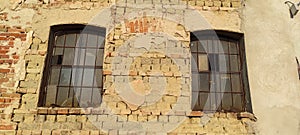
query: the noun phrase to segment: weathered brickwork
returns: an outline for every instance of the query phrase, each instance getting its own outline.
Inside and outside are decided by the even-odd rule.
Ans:
[[[215,113],[191,112],[191,60],[189,44],[191,31],[197,29],[187,22],[186,14],[194,9],[215,13],[230,14],[237,14],[242,5],[240,0],[130,0],[124,1],[118,0],[11,0],[7,7],[0,7],[0,119],[0,134],[36,135],[79,134],[93,135],[106,134],[210,134],[255,134],[254,125],[255,118],[251,118],[251,114],[240,115],[233,113]],[[47,54],[49,27],[54,24],[75,23],[81,22],[80,18],[68,21],[68,14],[55,16],[61,20],[67,20],[62,22],[56,22],[49,17],[45,17],[42,13],[48,12],[66,12],[74,14],[82,12],[91,14],[101,9],[109,9],[110,19],[106,25],[107,30],[104,54],[103,74],[104,92],[101,106],[97,108],[46,108],[37,106],[45,59]],[[93,23],[93,19],[97,21],[97,18],[89,18],[84,24]],[[45,24],[41,23],[48,19],[49,23]]]

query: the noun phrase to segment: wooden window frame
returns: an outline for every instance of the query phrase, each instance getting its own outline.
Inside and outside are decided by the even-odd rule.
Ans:
[[[223,98],[218,100],[218,95],[216,91],[212,92],[210,87],[212,86],[211,84],[212,80],[210,77],[208,85],[209,87],[207,96],[211,98],[210,96],[215,95],[216,103],[220,102],[219,106],[214,108],[212,104],[209,103],[210,107],[205,106],[205,108],[195,109],[193,105],[194,102],[200,103],[199,96],[198,96],[196,101],[193,93],[195,89],[198,89],[198,95],[202,94],[204,92],[200,90],[200,86],[197,84],[193,84],[196,82],[192,80],[192,105],[191,107],[192,111],[216,112],[252,112],[252,108],[250,94],[247,72],[246,56],[245,54],[244,37],[242,33],[231,32],[220,30],[205,30],[201,31],[198,31],[192,32],[190,37],[191,45],[194,42],[198,42],[197,45],[201,43],[202,40],[212,40],[228,40],[229,42],[234,41],[232,42],[237,42],[237,49],[238,51],[236,55],[240,62],[239,65],[239,72],[234,73],[230,73],[226,70],[225,74],[232,74],[239,75],[241,79],[240,80],[241,91],[238,93],[233,92],[232,87],[230,92],[232,98],[231,103],[232,101],[232,107],[234,106],[233,103],[234,102],[233,98],[233,94],[241,94],[242,96],[241,101],[242,99],[242,108],[239,110],[230,109],[226,110],[222,107]],[[217,69],[212,70],[210,62],[209,53],[207,52],[203,52],[208,56],[208,60],[209,69],[206,71],[199,71],[198,62],[198,58],[200,53],[197,49],[197,51],[193,50],[191,46],[191,53],[192,61],[196,55],[197,59],[194,60],[197,61],[197,71],[195,71],[194,67],[191,68],[192,72],[192,79],[195,75],[200,77],[200,74],[207,72],[211,76],[217,74],[212,72],[220,72],[218,71],[213,71]],[[236,54],[229,54],[230,48],[228,48],[228,56],[234,55]],[[226,92],[222,91],[220,92],[222,95]],[[217,51],[216,55],[220,55]],[[232,86],[232,79],[230,82]],[[229,59],[228,58],[230,64],[230,57]],[[216,65],[217,67],[220,65]],[[197,55],[194,54],[197,53]],[[200,106],[202,105],[197,105]]]
[[[53,56],[53,52],[55,48],[62,48],[64,51],[67,48],[73,48],[75,54],[76,49],[88,50],[88,49],[96,51],[96,53],[104,53],[105,39],[106,29],[102,27],[93,26],[89,25],[77,24],[65,24],[61,25],[55,25],[50,27],[50,30],[48,48],[42,79],[39,96],[38,107],[72,107],[72,108],[76,107],[80,108],[91,107],[97,107],[91,105],[83,106],[79,105],[74,105],[75,94],[73,91],[73,96],[71,97],[72,101],[72,106],[63,106],[57,105],[58,87],[68,87],[68,97],[65,99],[70,98],[70,93],[72,89],[74,89],[71,83],[72,76],[70,76],[70,80],[69,85],[65,86],[58,86],[60,82],[58,81],[56,88],[55,99],[55,104],[50,105],[46,105],[46,98],[48,82],[50,77],[50,71],[55,65],[52,65]],[[97,83],[97,87],[101,92],[101,101],[103,92],[103,78],[104,80],[103,71],[103,62],[104,58],[99,57],[101,60],[100,66],[96,65],[97,57],[95,54],[95,63],[89,67],[85,62],[83,65],[74,65],[74,63],[70,65],[64,64],[56,65],[60,66],[60,73],[63,67],[69,67],[71,68],[80,66],[83,70],[88,68],[92,69],[94,74],[98,70],[102,72],[100,76],[102,81],[100,87],[98,87],[98,81]],[[96,48],[91,48],[86,42],[84,47],[77,46],[78,34],[80,37],[82,33],[86,34],[88,39],[88,35],[96,35],[97,39]],[[56,46],[56,36],[63,35],[65,38],[67,34],[76,34],[76,38],[74,47],[66,47],[65,43],[68,41],[64,41],[64,46]],[[93,90],[95,81],[95,77],[99,77],[94,75],[93,76],[93,86],[83,86],[82,81],[80,86],[75,86],[76,87],[80,87],[80,89],[87,87],[91,87],[93,93]],[[102,45],[98,44],[99,37],[103,37]],[[84,54],[84,60],[86,56],[87,50]],[[59,73],[59,77],[63,75]],[[70,74],[73,74],[72,69]],[[63,52],[62,57],[65,56]],[[84,76],[82,74],[82,79]],[[81,72],[84,74],[84,71]],[[81,92],[80,95],[81,97]]]

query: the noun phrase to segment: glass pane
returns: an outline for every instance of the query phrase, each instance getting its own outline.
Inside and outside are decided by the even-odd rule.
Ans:
[[[198,45],[198,52],[200,52],[207,53],[208,49],[207,51],[207,41],[206,40],[204,41],[200,41]]]
[[[191,64],[192,71],[197,71],[198,73],[198,65],[197,61],[198,63],[197,53],[192,53]]]
[[[102,77],[103,76],[102,73],[102,69],[97,69],[95,70],[94,81],[94,87],[102,87],[103,80]]]
[[[63,55],[63,52],[64,48],[57,47],[53,49],[53,53],[54,51],[53,55]]]
[[[209,91],[209,73],[200,73],[199,76],[199,82],[200,86],[199,86],[201,91]]]
[[[96,65],[97,66],[102,66],[103,64],[104,55],[103,55],[104,53],[103,49],[99,49],[97,52]]]
[[[105,37],[101,36],[98,36],[98,48],[104,48],[105,41]]]
[[[92,106],[91,102],[92,92],[92,88],[82,88],[80,102],[80,107],[88,107]]]
[[[73,106],[75,107],[79,107],[79,103],[81,92],[81,88],[71,88],[71,91],[72,89],[74,93],[73,98],[74,98],[73,101]]]
[[[198,73],[193,73],[192,76],[192,91],[199,91],[199,86],[198,81],[199,83],[198,78]]]
[[[218,55],[214,54],[209,54],[208,57],[210,70],[213,71],[218,71],[219,67],[218,69],[219,65],[218,67],[219,64],[218,57],[219,59]]]
[[[213,53],[213,44],[212,40],[207,40],[208,49],[208,53]]]
[[[219,66],[220,72],[229,72],[229,56],[227,55],[220,54],[219,57]]]
[[[223,93],[215,93],[216,97],[216,106],[218,111],[219,111],[223,110],[221,109],[222,107],[221,103],[222,105],[222,99]]]
[[[199,41],[192,41],[191,44],[191,48],[190,46],[191,52],[197,52],[197,42]]]
[[[225,93],[223,94],[222,105],[222,109],[228,111],[231,109],[232,105],[232,98],[231,94]]]
[[[193,112],[194,111],[198,111],[202,110],[200,106],[198,98],[199,96],[199,92],[192,92],[192,105],[191,103],[192,107]]]
[[[87,47],[97,47],[97,38],[98,36],[97,35],[89,34],[88,36]]]
[[[82,34],[78,35],[79,37],[78,41],[77,39],[77,43],[76,47],[85,47],[87,43],[87,34],[80,33]]]
[[[238,72],[239,70],[239,64],[240,66],[239,61],[239,59],[237,55],[231,55],[230,57],[230,61],[231,71],[234,72]]]
[[[68,68],[64,67],[61,69],[60,78],[60,86],[69,86],[70,85],[71,73],[71,68]]]
[[[95,65],[96,55],[96,49],[86,49],[85,66],[86,65]]]
[[[219,50],[218,44],[218,40],[212,40],[212,53],[218,53],[218,48]]]
[[[215,50],[216,48],[216,53],[224,53],[222,48],[222,44],[221,44],[220,40],[215,40],[214,43],[215,48],[216,46]]]
[[[94,69],[89,68],[85,68],[84,71],[83,80],[83,84],[81,85],[86,86],[93,86],[94,71]]]
[[[45,105],[48,106],[52,106],[50,105],[55,104],[56,96],[56,89],[57,91],[56,85],[48,85],[47,88],[46,101]]]
[[[241,79],[239,74],[231,74],[232,84],[232,91],[235,92],[241,92],[241,80],[240,82]]]
[[[76,42],[76,34],[67,34],[66,37],[66,41],[65,46],[75,46]]]
[[[66,106],[72,104],[72,98],[68,99],[69,89],[69,87],[58,87],[57,100],[57,105],[62,106]]]
[[[208,71],[209,70],[208,63],[208,59],[206,54],[198,54],[198,63],[200,65],[198,65],[200,73],[202,71]]]
[[[65,36],[63,35],[59,36],[57,36],[56,39],[56,46],[64,46]]]
[[[228,41],[222,40],[221,43],[222,44],[220,49],[219,47],[220,54],[221,53],[228,53],[229,50],[227,49],[229,48]]]
[[[240,94],[233,94],[233,107],[234,111],[238,111],[238,112],[242,111],[242,107],[243,107],[242,103],[243,103],[242,99],[242,95]]]
[[[72,48],[65,48],[64,54],[63,57],[63,63],[61,64],[66,65],[73,65],[74,59],[74,50],[76,49]]]
[[[72,71],[72,84],[70,85],[75,86],[81,86],[82,79],[83,69],[83,68],[73,68]]]
[[[237,43],[235,42],[230,42],[229,47],[230,53],[233,54],[237,54],[238,53],[237,48]]]
[[[216,74],[212,75],[213,77],[213,79],[211,79],[214,84],[214,89],[213,89],[210,91],[221,92],[220,89],[221,89],[220,86],[221,88],[220,74]]]
[[[221,92],[231,92],[231,86],[230,75],[226,74],[222,74],[221,77],[221,82],[220,89],[221,87]]]
[[[50,85],[58,85],[59,78],[60,72],[60,67],[53,67],[55,66],[51,67],[51,72],[50,81]]]
[[[208,98],[208,94],[210,93],[200,93],[199,98],[199,103],[200,107],[202,110],[206,110],[206,111],[210,109],[210,99]]]
[[[210,110],[213,111],[217,110],[216,98],[216,94],[214,93],[209,93],[209,96],[211,105]]]
[[[85,53],[86,49],[84,49],[76,48],[74,59],[74,65],[84,65],[85,55]]]
[[[102,100],[101,92],[101,88],[93,88],[92,101],[92,103],[93,107],[97,107],[101,105],[100,104]]]

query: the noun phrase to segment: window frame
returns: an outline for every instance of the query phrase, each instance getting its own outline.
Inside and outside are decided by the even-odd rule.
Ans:
[[[103,50],[102,54],[103,53],[104,55],[104,50],[106,34],[106,28],[102,27],[80,24],[64,24],[60,25],[54,25],[50,27],[50,29],[48,41],[48,47],[46,57],[44,63],[44,65],[41,83],[39,92],[38,107],[51,107],[70,108],[83,108],[79,105],[78,107],[74,107],[73,105],[69,107],[63,106],[46,106],[46,95],[47,91],[46,88],[48,84],[48,81],[50,77],[51,63],[51,61],[53,57],[53,51],[55,43],[55,37],[58,33],[64,35],[68,34],[69,33],[77,33],[81,31],[83,31],[87,34],[96,34],[100,36],[104,37],[104,43],[102,48]],[[101,68],[103,73],[103,63],[104,58],[102,58],[102,61]],[[102,84],[103,86],[103,82],[104,76],[102,72],[102,74]],[[101,93],[101,97],[102,95],[104,90],[102,86]],[[86,68],[86,65],[81,66]],[[66,48],[64,45],[62,48]],[[59,93],[56,93],[56,97],[57,95]],[[96,67],[96,65],[93,66]],[[63,66],[65,65],[60,65]]]
[[[228,31],[220,30],[200,30],[202,31],[197,31],[191,32],[190,41],[191,60],[194,59],[192,55],[194,51],[193,51],[191,47],[191,43],[194,41],[206,40],[210,40],[215,37],[219,39],[225,39],[232,40],[238,42],[238,53],[239,57],[238,57],[240,62],[239,64],[240,72],[239,74],[241,78],[241,87],[243,94],[244,99],[242,99],[242,111],[233,111],[232,109],[228,111],[224,111],[222,107],[221,110],[218,110],[218,106],[215,111],[218,112],[248,112],[252,113],[253,112],[252,107],[250,93],[248,77],[247,70],[246,55],[244,41],[244,35],[241,33],[232,32]],[[193,95],[193,79],[191,82],[192,84],[191,91],[191,95]],[[199,71],[198,62],[197,62],[196,61],[198,70],[197,74],[198,76],[201,72]],[[191,70],[192,76],[195,71],[193,70],[192,63],[191,64]],[[212,109],[214,108],[209,108],[212,110],[203,110],[203,107],[202,110],[208,112],[212,112],[213,110]],[[193,110],[194,108],[195,107],[191,106],[191,110],[193,111],[197,111],[198,110]],[[209,74],[212,74],[212,71],[210,69],[208,70]],[[191,96],[191,101],[193,101],[193,96]],[[209,60],[206,61],[208,61],[208,65],[210,65]],[[211,94],[210,90],[209,90],[208,94]],[[197,101],[199,101],[198,96],[196,100]],[[196,51],[196,52],[198,56],[198,51]],[[208,52],[206,52],[208,58]],[[210,79],[209,77],[209,81],[213,81]],[[198,61],[198,57],[197,55],[197,61]]]

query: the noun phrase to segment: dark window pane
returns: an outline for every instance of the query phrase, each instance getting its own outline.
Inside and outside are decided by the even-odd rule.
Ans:
[[[69,91],[69,87],[58,87],[57,99],[56,104],[60,106],[67,106],[71,104],[72,104],[72,98],[69,99],[68,97]]]
[[[222,74],[221,77],[221,82],[220,89],[221,87],[221,92],[231,92],[231,86],[230,75],[224,74]]]
[[[239,59],[237,55],[231,55],[230,57],[230,61],[231,71],[234,72],[238,72],[239,70],[239,64],[240,66],[239,61]]]
[[[53,55],[63,55],[63,52],[64,48],[58,47],[57,47],[53,49]]]
[[[218,40],[212,40],[212,53],[218,53],[218,48],[219,50],[218,44]]]
[[[82,80],[83,68],[72,68],[72,81],[71,86],[81,86]]]
[[[215,39],[214,44],[216,51],[216,53],[224,53],[222,48],[222,44],[221,44],[220,40],[216,40]]]
[[[208,51],[207,45],[207,41],[201,41],[199,42],[198,43],[198,52],[207,53]]]
[[[243,104],[242,95],[240,94],[233,94],[233,107],[234,111],[244,111],[242,109],[243,107],[242,102]]]
[[[232,83],[232,91],[235,92],[242,92],[241,89],[241,80],[240,82],[241,79],[239,74],[232,74],[231,77],[232,81],[231,79]]]
[[[190,46],[191,52],[197,52],[197,42],[199,41],[192,41],[191,44],[191,48]]]
[[[81,95],[81,88],[71,88],[71,91],[72,89],[74,93],[73,97],[74,95],[73,100],[73,106],[75,107],[79,107],[79,103]]]
[[[207,40],[208,49],[208,53],[213,53],[213,44],[212,40]]]
[[[198,81],[198,73],[193,73],[192,76],[192,91],[199,91],[200,90],[198,86],[199,86]]]
[[[80,33],[82,34],[78,35],[79,36],[79,40],[78,38],[76,46],[79,47],[86,47],[87,41],[87,34]]]
[[[202,91],[207,91],[208,93],[209,89],[209,73],[200,73],[199,75],[200,81],[199,79],[200,89]]]
[[[97,38],[98,36],[97,35],[89,34],[88,36],[87,47],[97,47]]]
[[[92,102],[93,107],[97,107],[100,106],[101,100],[102,102],[101,92],[101,88],[93,88],[92,101]]]
[[[206,54],[198,54],[198,63],[200,65],[198,65],[200,73],[202,71],[208,71],[209,69],[208,63],[208,59]]]
[[[97,66],[102,66],[103,65],[104,53],[103,49],[98,49],[97,52],[96,65]]]
[[[101,36],[98,36],[98,48],[104,48],[105,41],[105,37]]]
[[[50,105],[55,104],[56,97],[56,93],[57,89],[56,85],[48,85],[46,90],[47,90],[46,98],[46,102],[45,105],[48,106],[52,106]]]
[[[64,67],[61,69],[60,78],[60,86],[69,86],[70,85],[71,73],[71,68],[68,68]]]
[[[90,68],[85,68],[84,71],[83,80],[83,84],[81,85],[86,86],[93,86],[94,71],[94,69]]]
[[[95,70],[94,81],[94,87],[102,87],[103,80],[102,75],[102,69],[97,69]]]
[[[210,110],[210,104],[209,93],[200,93],[199,98],[199,102],[200,108],[203,110],[207,110],[205,111]]]
[[[85,55],[86,49],[76,48],[75,52],[74,61],[74,65],[84,65],[85,57]]]
[[[219,63],[218,58],[219,58],[218,55],[213,54],[209,54],[208,57],[210,70],[213,71],[218,71],[219,67],[218,69],[219,65],[218,67]]]
[[[219,66],[220,72],[229,72],[230,68],[229,70],[229,56],[227,55],[220,54],[219,57]]]
[[[192,92],[192,105],[191,103],[192,107],[192,110],[195,111],[200,111],[201,109],[199,102],[198,96],[199,98],[199,92]]]
[[[73,65],[74,59],[74,50],[76,49],[72,48],[65,48],[64,55],[63,56],[63,60],[62,64],[65,65]]]
[[[238,54],[237,47],[237,43],[235,42],[230,42],[229,47],[230,53],[233,54]]]
[[[232,107],[232,97],[230,93],[228,94],[229,93],[224,93],[223,96],[222,104],[223,110],[227,111],[231,111],[230,110]]]
[[[219,52],[222,53],[228,53],[229,51],[228,47],[229,49],[228,41],[222,40],[221,43],[221,48],[219,48]]]
[[[49,84],[52,85],[58,85],[59,78],[60,74],[60,67],[52,67],[51,70],[51,74],[50,79],[51,79]]]
[[[88,107],[92,106],[91,98],[92,96],[92,88],[82,88],[80,102],[80,107]]]
[[[216,101],[215,101],[217,108],[218,111],[221,111],[222,109],[222,99],[223,93],[215,93],[216,97]]]
[[[96,49],[86,49],[85,66],[86,65],[95,65],[96,55]]]
[[[66,41],[65,46],[75,46],[76,42],[76,34],[67,34],[66,37]]]
[[[56,39],[56,44],[54,45],[59,46],[64,46],[65,36],[63,35],[61,36],[57,36]]]
[[[211,105],[210,103],[211,107],[210,105],[210,111],[216,111],[217,109],[217,105],[216,100],[217,102],[216,97],[216,93],[209,93],[209,97],[210,101]]]
[[[192,53],[191,64],[192,71],[194,71],[198,72],[198,60],[197,53]]]

